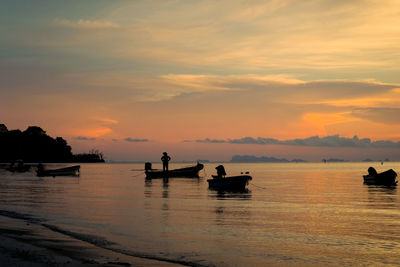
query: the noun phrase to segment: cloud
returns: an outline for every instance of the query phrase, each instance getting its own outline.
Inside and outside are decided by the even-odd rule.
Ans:
[[[124,141],[131,142],[149,142],[149,141],[148,139],[144,139],[132,138],[128,137],[124,139]]]
[[[400,108],[378,108],[372,107],[370,108],[358,108],[353,110],[352,112],[352,116],[371,121],[384,124],[399,124],[399,122]]]
[[[69,128],[80,128],[70,134],[74,136],[85,136],[98,137],[107,133],[110,138],[124,136],[128,136],[131,131],[121,132],[122,128],[133,128],[136,124],[144,126],[138,136],[146,136],[154,140],[173,138],[177,141],[184,139],[196,139],[206,137],[221,139],[231,138],[237,136],[265,136],[282,139],[301,138],[316,135],[321,136],[332,135],[370,137],[386,140],[400,140],[400,122],[395,115],[400,103],[400,85],[372,80],[323,80],[307,81],[296,75],[262,75],[172,74],[146,77],[131,75],[127,72],[99,72],[89,73],[83,72],[72,76],[67,74],[62,77],[53,75],[37,91],[36,96],[17,94],[21,87],[13,83],[24,78],[18,71],[10,72],[5,65],[0,71],[4,71],[4,77],[21,77],[21,79],[11,79],[3,83],[4,88],[19,88],[15,90],[0,90],[4,99],[13,99],[3,104],[2,110],[7,114],[17,114],[19,110],[29,109],[33,118],[32,112],[42,112],[41,116],[49,116],[61,106],[75,117]],[[143,120],[148,121],[157,121],[158,128],[161,123],[167,130],[168,136],[158,133],[155,125],[143,125]],[[37,83],[26,83],[26,90],[32,90],[38,87]],[[47,109],[42,108],[44,95],[52,96],[46,103]],[[77,121],[81,121],[79,125],[71,125]]]
[[[93,119],[95,120],[102,123],[109,124],[118,124],[119,122],[119,121],[114,119],[108,118],[102,118],[98,117]]]
[[[263,98],[267,101],[273,101],[297,103],[301,102],[312,104],[316,103],[337,106],[347,106],[353,102],[358,105],[369,103],[375,98],[379,97],[379,103],[386,103],[393,100],[393,96],[388,94],[400,86],[396,84],[384,83],[373,80],[320,80],[308,81],[300,79],[296,74],[255,75],[244,74],[228,75],[182,74],[168,74],[155,77],[143,77],[121,73],[100,73],[95,76],[87,76],[80,78],[87,83],[89,88],[93,87],[97,89],[102,88],[109,91],[111,87],[113,94],[117,92],[130,94],[129,99],[133,99],[138,102],[156,102],[168,100],[189,93],[211,94],[219,91],[228,95],[232,92],[247,94],[258,93],[257,97]],[[358,100],[364,97],[364,101]]]
[[[356,135],[352,138],[341,137],[337,135],[321,137],[315,136],[303,139],[281,140],[276,139],[272,138],[265,138],[259,137],[255,138],[251,137],[245,137],[238,139],[210,139],[208,138],[195,140],[194,142],[201,143],[217,143],[240,144],[272,145],[304,146],[323,147],[362,147],[385,148],[389,148],[400,147],[400,142],[386,141],[384,140],[372,141],[368,138],[359,139]],[[185,142],[189,142],[187,139]]]
[[[287,74],[263,75],[252,75],[248,74],[242,75],[228,75],[224,76],[220,75],[204,75],[182,74],[169,74],[160,76],[161,80],[169,84],[180,87],[187,89],[185,90],[198,91],[223,90],[238,89],[247,84],[251,83],[253,87],[264,86],[272,84],[279,84],[296,85],[305,84],[306,82],[299,79],[293,75]]]
[[[122,52],[126,55],[145,55],[154,59],[179,63],[188,66],[198,65],[220,67],[227,69],[241,69],[264,70],[268,68],[275,69],[323,69],[327,70],[356,68],[361,69],[373,69],[378,66],[388,68],[397,68],[397,59],[386,56],[397,51],[400,29],[394,26],[400,24],[397,12],[400,3],[393,1],[362,1],[305,1],[283,0],[245,3],[238,1],[200,1],[190,2],[174,1],[155,7],[150,3],[130,3],[115,10],[112,17],[135,17],[133,33],[128,35],[136,39],[126,41],[135,43],[137,49],[126,49]]]
[[[396,89],[400,85],[388,83],[383,83],[373,80],[322,80],[308,81],[299,79],[296,75],[285,74],[279,75],[191,75],[182,74],[178,75],[170,74],[159,77],[159,81],[166,84],[166,88],[174,88],[177,96],[185,92],[195,92],[206,93],[216,91],[226,92],[226,96],[243,94],[244,99],[249,98],[250,95],[255,98],[257,102],[264,99],[264,102],[274,102],[296,104],[300,103],[305,104],[324,104],[332,106],[348,107],[352,105],[366,105],[370,104],[381,105],[387,105],[388,101],[397,103],[400,99],[398,92],[397,99],[393,97]]]
[[[80,136],[76,136],[78,137],[74,137],[73,139],[83,141],[93,141],[97,139],[93,137]]]
[[[74,29],[99,30],[97,29],[113,29],[118,28],[121,26],[117,24],[109,21],[97,20],[90,20],[80,19],[76,21],[65,19],[64,19],[57,18],[53,20],[53,24],[57,26]]]
[[[111,62],[113,68],[123,61],[127,61],[141,72],[146,68],[148,73],[163,70],[187,72],[188,68],[201,69],[203,73],[267,73],[286,72],[307,73],[308,78],[315,78],[324,70],[325,78],[330,77],[336,78],[345,75],[350,78],[370,76],[372,72],[392,71],[384,76],[393,79],[398,77],[398,64],[397,55],[400,32],[398,25],[400,21],[397,11],[400,7],[398,2],[389,0],[377,1],[312,1],[274,0],[246,3],[239,1],[172,1],[155,6],[151,1],[123,1],[89,12],[94,16],[102,19],[71,19],[48,17],[55,13],[41,14],[57,26],[57,30],[41,28],[35,22],[18,35],[11,26],[9,35],[2,38],[8,40],[16,38],[13,43],[21,44],[23,39],[34,47],[57,48],[65,46],[67,55],[95,54],[98,58],[103,57],[116,59],[119,63]],[[80,31],[58,31],[60,27],[70,29],[120,29],[106,33],[85,35]],[[60,53],[56,53],[54,60],[59,58]],[[66,8],[66,17],[70,16]]]

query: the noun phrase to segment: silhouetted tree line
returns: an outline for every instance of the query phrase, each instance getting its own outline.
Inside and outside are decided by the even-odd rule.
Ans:
[[[89,152],[90,153],[85,153],[77,154],[73,155],[75,162],[104,162],[103,153],[102,153],[99,151],[94,149]]]
[[[104,162],[103,156],[104,155],[97,150],[93,150],[86,154],[72,154],[71,148],[62,137],[56,137],[55,139],[47,135],[44,130],[37,126],[29,126],[25,131],[15,130],[8,130],[4,124],[0,124],[0,162],[11,162],[17,160],[22,160],[26,162]]]

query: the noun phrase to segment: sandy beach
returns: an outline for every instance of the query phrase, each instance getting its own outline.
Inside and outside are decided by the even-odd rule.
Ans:
[[[24,220],[0,215],[0,258],[1,266],[85,266],[182,266],[177,264],[154,260],[130,256],[108,250],[51,230],[41,223],[34,223]]]

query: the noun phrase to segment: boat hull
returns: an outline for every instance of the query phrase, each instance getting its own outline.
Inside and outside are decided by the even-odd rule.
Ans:
[[[397,175],[397,173],[391,169],[384,172],[375,174],[374,175],[368,174],[370,175],[365,175],[363,176],[365,185],[366,184],[373,185],[385,185],[389,186],[396,185],[397,183],[396,179]]]
[[[203,169],[205,165],[201,164],[197,164],[197,165],[190,167],[183,168],[166,171],[152,169],[148,170],[145,171],[146,179],[168,178],[178,177],[185,178],[199,178],[199,171]]]
[[[37,172],[37,176],[41,177],[50,176],[54,177],[57,176],[79,176],[80,174],[80,165],[74,165],[76,166],[67,167],[63,168],[46,170],[40,171]]]
[[[242,175],[240,176],[234,176],[223,178],[216,178],[215,175],[213,179],[208,179],[207,181],[209,185],[209,188],[215,190],[245,190],[246,186],[251,179],[252,181],[252,177],[248,175]]]

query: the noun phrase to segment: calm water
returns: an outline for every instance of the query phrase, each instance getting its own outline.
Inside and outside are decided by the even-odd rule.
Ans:
[[[36,178],[34,173],[12,174],[0,171],[0,209],[30,215],[66,231],[78,238],[89,239],[93,243],[106,241],[113,242],[108,247],[130,254],[169,260],[177,260],[191,265],[224,266],[299,265],[303,266],[340,265],[398,265],[400,246],[400,206],[399,189],[363,185],[362,174],[366,173],[369,166],[374,166],[379,172],[391,168],[400,172],[400,162],[382,165],[375,163],[340,163],[224,164],[228,174],[236,174],[248,170],[253,177],[247,193],[220,193],[208,190],[207,177],[214,173],[216,164],[207,164],[199,179],[174,178],[166,182],[162,180],[145,181],[143,173],[131,170],[143,168],[143,164],[91,164],[81,165],[81,177]],[[185,166],[181,164],[173,165],[169,168]]]

